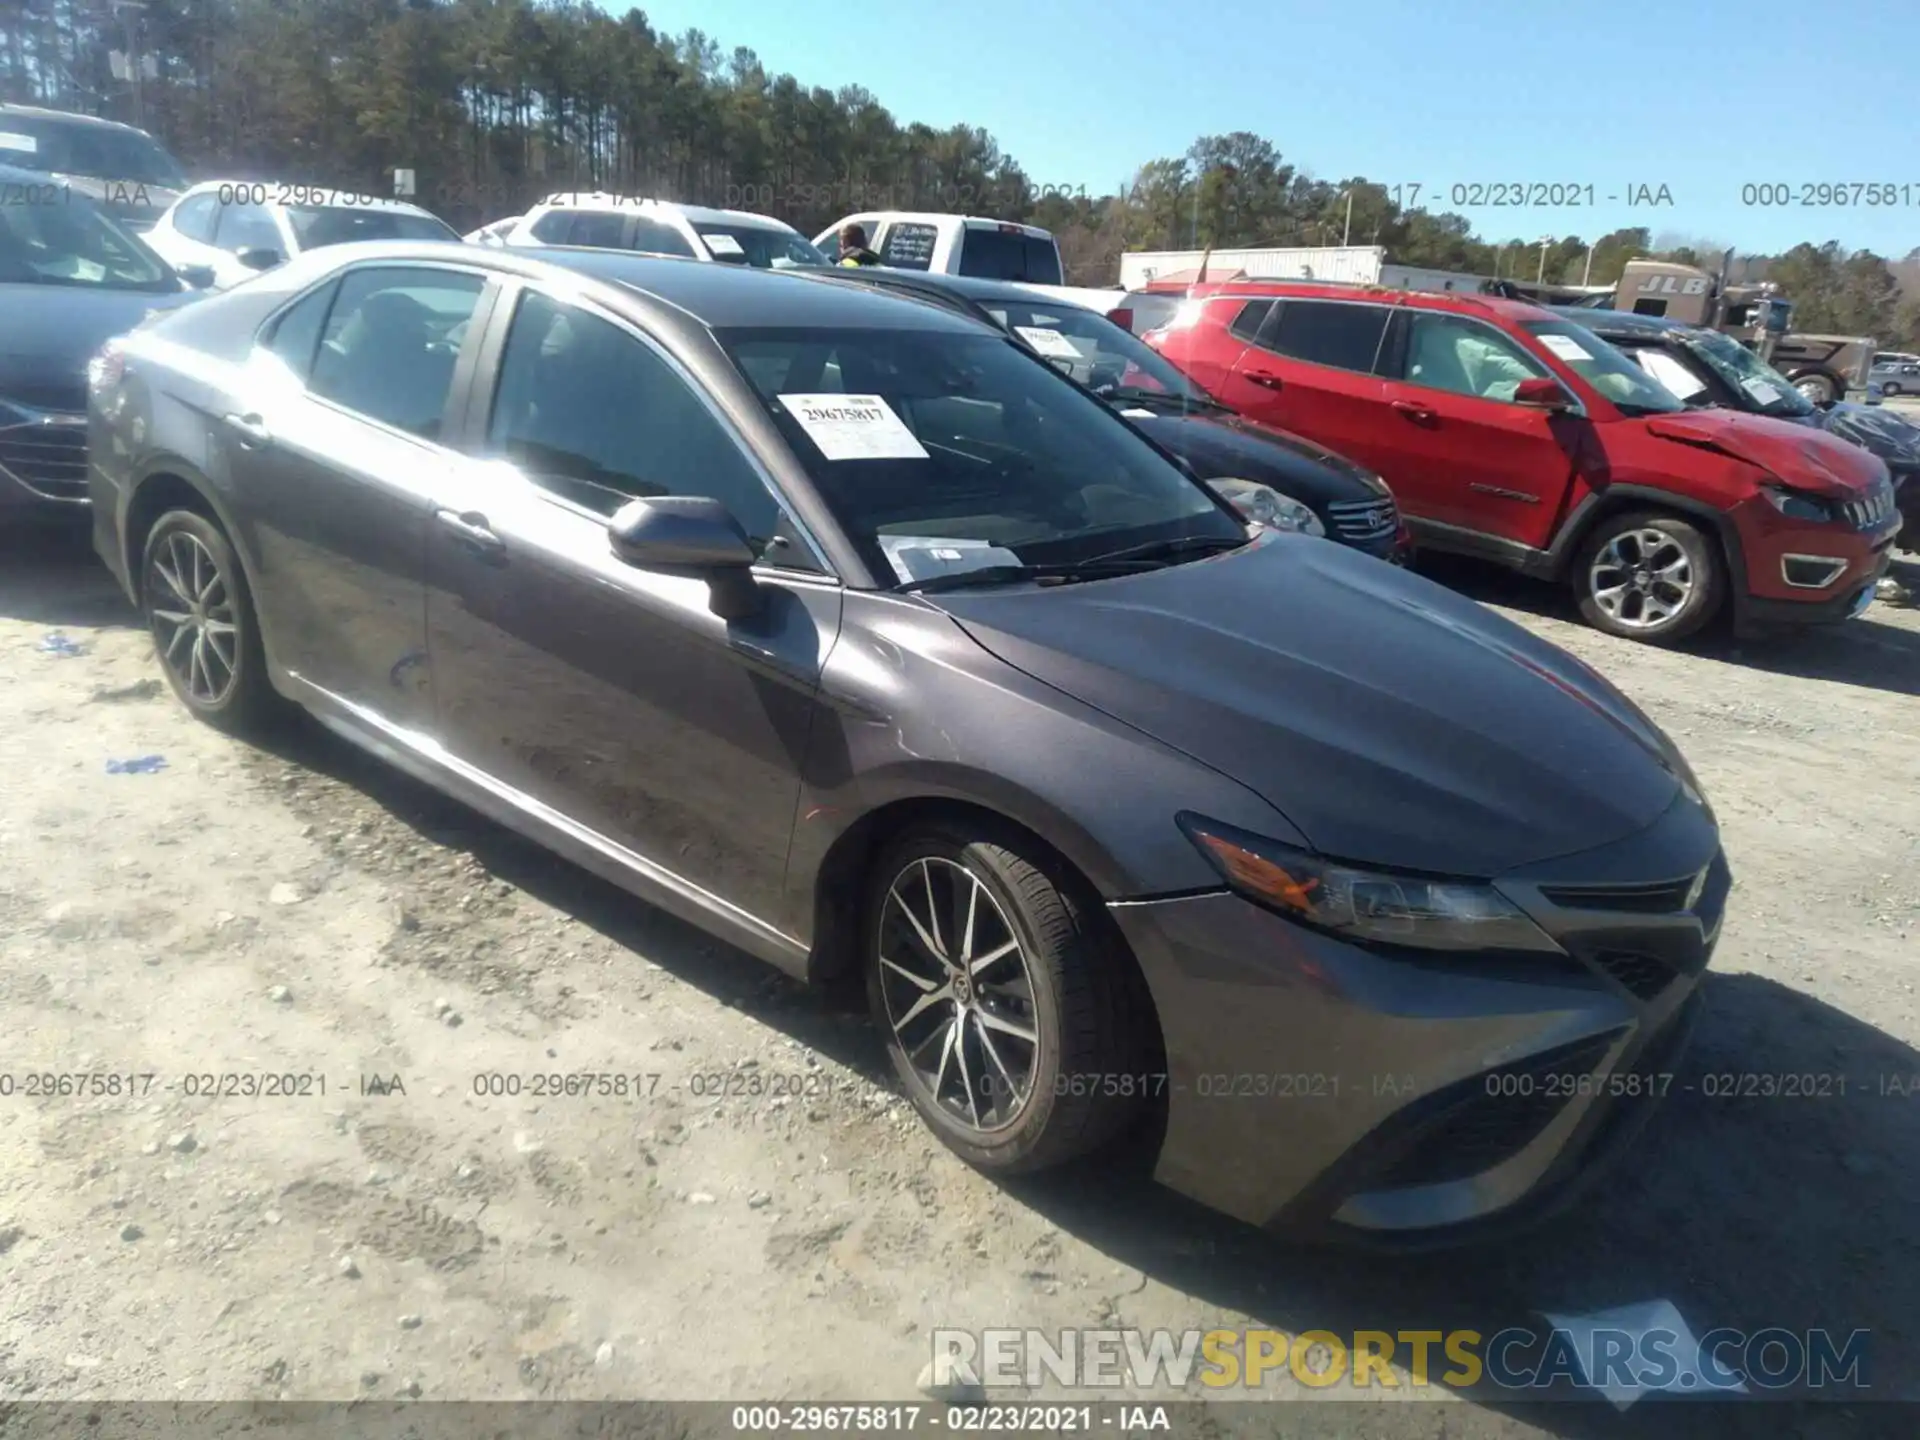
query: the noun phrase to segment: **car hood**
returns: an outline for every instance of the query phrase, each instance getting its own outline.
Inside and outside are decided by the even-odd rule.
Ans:
[[[929,594],[990,653],[1026,673],[1243,783],[1273,805],[1315,848],[1332,857],[1385,867],[1483,878],[1617,840],[1647,827],[1672,804],[1679,787],[1669,743],[1635,706],[1586,665],[1470,600],[1349,549],[1298,535],[1269,535],[1231,554],[1132,576],[1055,587]]]
[[[1388,499],[1391,493],[1379,479],[1351,461],[1301,437],[1232,416],[1193,414],[1185,415],[1129,415],[1135,425],[1164,448],[1186,460],[1200,479],[1239,478],[1259,482],[1316,508],[1332,502]]]
[[[1683,414],[1649,416],[1642,421],[1647,432],[1673,441],[1720,452],[1765,470],[1789,487],[1829,495],[1855,495],[1870,489],[1881,477],[1881,465],[1874,456],[1822,429],[1771,417],[1728,411],[1708,410]]]
[[[151,313],[172,309],[199,297],[197,292],[150,293],[130,290],[44,284],[0,284],[0,381],[0,398],[37,409],[78,414],[86,410],[86,369],[88,361],[109,340],[137,328]]]
[[[1851,402],[1839,402],[1826,409],[1817,409],[1810,415],[1796,418],[1799,423],[1825,432],[1864,448],[1892,466],[1909,467],[1920,466],[1920,428],[1896,413]]]

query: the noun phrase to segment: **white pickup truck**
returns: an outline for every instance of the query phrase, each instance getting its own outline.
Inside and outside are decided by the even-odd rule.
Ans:
[[[1070,287],[1061,283],[1064,274],[1057,243],[1051,232],[1035,226],[986,218],[944,213],[880,211],[847,215],[816,237],[814,244],[832,258],[838,257],[838,234],[850,223],[863,228],[867,244],[887,267],[1015,282],[1049,296],[1105,314],[1126,304],[1126,290]]]

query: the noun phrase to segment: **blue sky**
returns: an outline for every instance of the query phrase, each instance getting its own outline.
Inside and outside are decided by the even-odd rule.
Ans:
[[[1389,185],[1420,185],[1493,239],[1575,233],[1589,238],[1624,225],[1732,244],[1744,253],[1832,239],[1897,258],[1920,246],[1920,0],[1847,0],[1847,4],[1671,0],[1663,4],[1490,3],[1490,0],[656,0],[641,6],[657,29],[676,35],[696,25],[728,50],[744,44],[772,71],[793,73],[803,84],[863,84],[901,120],[986,127],[1035,182],[1109,194],[1145,160],[1182,151],[1200,134],[1253,130],[1273,142],[1291,164],[1330,181],[1353,173]],[[1500,183],[1593,186],[1594,207],[1560,209],[1469,208],[1444,202],[1453,186]],[[1802,185],[1883,184],[1894,204],[1802,207]],[[1634,187],[1666,187],[1673,204],[1628,206]],[[1743,185],[1774,185],[1794,203],[1782,206],[1743,196]]]

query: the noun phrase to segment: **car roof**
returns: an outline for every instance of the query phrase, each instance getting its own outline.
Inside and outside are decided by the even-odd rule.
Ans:
[[[311,271],[313,283],[348,263],[375,261],[391,263],[457,264],[532,279],[556,280],[555,271],[566,271],[661,301],[708,328],[823,328],[929,330],[979,334],[992,330],[981,322],[868,287],[812,284],[801,271],[787,272],[606,249],[562,247],[484,247],[455,241],[359,241],[311,252],[332,262]]]
[[[1255,277],[1231,281],[1203,282],[1177,289],[1155,290],[1149,285],[1140,292],[1150,296],[1185,297],[1203,300],[1236,299],[1263,299],[1360,300],[1447,312],[1500,318],[1516,324],[1531,323],[1554,316],[1549,308],[1486,294],[1395,289],[1387,286]]]
[[[934,294],[951,295],[971,301],[1007,300],[1041,304],[1050,298],[1018,283],[979,277],[960,276],[878,266],[866,266],[857,268],[836,268],[824,273],[834,278],[851,282],[875,284],[904,291],[913,290]]]
[[[1599,310],[1582,307],[1551,306],[1546,308],[1554,315],[1573,321],[1600,335],[1642,336],[1650,339],[1663,337],[1673,333],[1701,329],[1682,321],[1615,310]]]
[[[799,233],[784,221],[760,213],[687,204],[646,197],[623,196],[610,192],[558,192],[545,197],[533,208],[548,210],[569,209],[624,213],[629,212],[675,215],[693,222],[737,224],[773,231]]]
[[[138,127],[105,118],[48,108],[14,103],[0,103],[0,115],[15,115],[45,120],[60,121],[96,128],[115,129],[144,134]]]
[[[1038,226],[991,217],[943,212],[917,212],[886,210],[857,211],[831,227],[837,229],[849,223],[859,223],[863,218],[878,223],[921,223],[938,226],[951,222],[967,225],[979,225],[997,227],[1012,226],[1031,238],[1054,238],[1052,232]]]

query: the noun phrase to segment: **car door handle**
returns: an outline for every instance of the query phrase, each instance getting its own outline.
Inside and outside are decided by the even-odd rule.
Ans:
[[[1435,413],[1427,407],[1408,401],[1392,401],[1391,408],[1415,423],[1425,425],[1432,425],[1436,418]]]
[[[1271,390],[1278,391],[1283,388],[1283,381],[1281,377],[1270,372],[1256,370],[1243,372],[1244,376],[1249,382]]]
[[[272,434],[258,413],[243,414],[227,414],[224,418],[226,425],[239,435],[243,446],[262,447],[272,443]]]
[[[484,557],[498,556],[505,552],[505,543],[489,526],[485,516],[476,512],[461,513],[446,509],[440,509],[435,511],[435,518],[440,525],[451,532],[471,551]]]

